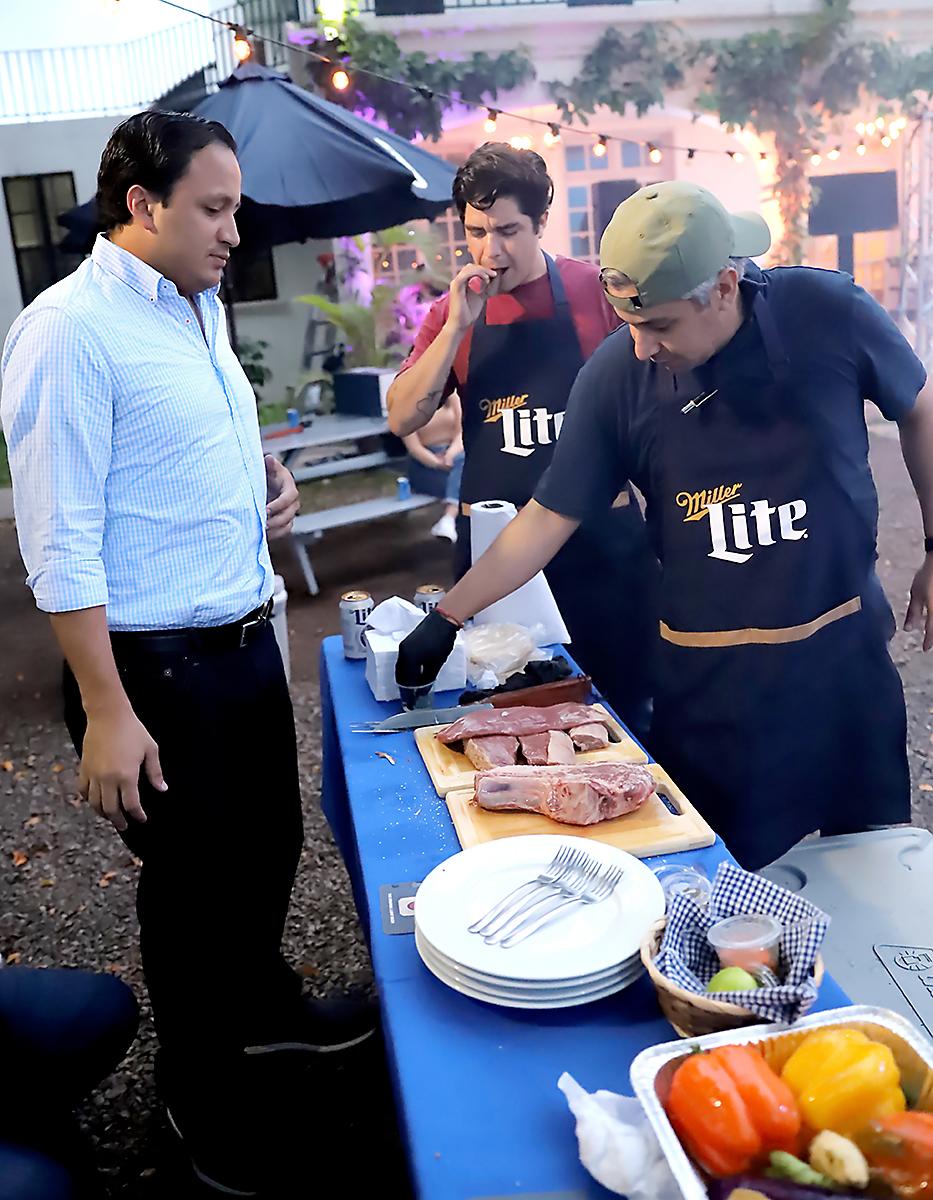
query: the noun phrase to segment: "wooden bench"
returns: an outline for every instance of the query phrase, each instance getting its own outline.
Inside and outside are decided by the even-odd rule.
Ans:
[[[412,511],[434,504],[442,503],[437,498],[416,493],[404,501],[394,497],[379,497],[347,505],[298,516],[294,522],[291,535],[310,595],[317,595],[320,589],[310,560],[309,545],[320,538],[328,530]]]

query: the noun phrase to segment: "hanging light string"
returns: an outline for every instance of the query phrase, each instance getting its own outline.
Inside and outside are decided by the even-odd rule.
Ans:
[[[682,147],[624,136],[595,133],[570,124],[529,116],[478,102],[470,101],[359,66],[343,58],[338,61],[310,48],[258,33],[251,28],[191,9],[175,0],[156,0],[160,4],[225,28],[234,35],[234,56],[242,63],[252,58],[252,42],[260,41],[333,67],[331,83],[335,90],[346,91],[352,82],[351,74],[366,76],[405,89],[423,99],[435,99],[485,112],[484,132],[494,134],[501,117],[545,128],[544,144],[550,147],[560,143],[565,132],[593,141],[590,151],[594,157],[605,158],[610,140],[638,145],[648,152],[649,161],[654,164],[662,163],[664,153],[683,153],[692,161],[698,153],[725,156],[732,162],[741,163],[745,156],[743,150],[702,147]],[[867,123],[859,122],[855,128],[860,139],[855,151],[862,157],[867,151],[865,138],[877,132],[882,146],[888,149],[908,125],[904,116],[890,122],[886,128],[882,117]],[[509,140],[519,148],[531,148],[533,143],[527,135],[519,135]],[[823,157],[817,149],[806,150],[810,165],[819,166]],[[835,145],[825,156],[830,159],[840,158],[842,145]],[[769,156],[765,150],[757,154],[758,161],[767,161]]]

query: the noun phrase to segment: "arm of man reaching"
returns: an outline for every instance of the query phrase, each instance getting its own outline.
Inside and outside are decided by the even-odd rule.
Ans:
[[[127,827],[127,818],[146,820],[138,796],[138,777],[143,765],[154,788],[165,791],[155,742],[135,716],[120,681],[111,648],[106,619],[107,585],[102,558],[106,482],[110,466],[113,412],[109,376],[85,332],[63,311],[41,307],[16,324],[4,350],[2,412],[12,474],[18,538],[37,606],[48,613],[61,648],[76,677],[88,720],[80,771],[80,789],[83,796],[120,831]]]
[[[465,621],[489,605],[523,585],[547,564],[577,528],[579,521],[565,517],[542,506],[531,500],[459,582],[447,593],[443,605],[431,611],[400,644],[396,668],[396,679],[401,686],[414,687],[433,682],[453,648],[457,631]]]
[[[495,294],[496,278],[494,273],[474,264],[469,264],[458,273],[451,284],[448,316],[439,333],[414,363],[395,378],[387,394],[388,420],[391,431],[401,437],[415,432],[426,424],[436,411],[444,397],[453,364],[464,335],[478,317],[488,296]],[[480,280],[477,290],[470,289],[469,282],[474,279]]]
[[[453,646],[457,630],[468,618],[517,589],[547,565],[587,515],[608,510],[627,477],[623,448],[612,432],[619,429],[620,379],[618,364],[631,354],[631,340],[624,332],[605,342],[579,373],[568,400],[567,413],[551,465],[539,483],[535,495],[464,577],[447,593],[443,605],[433,611],[400,643],[395,678],[401,686],[417,687],[434,681]]]
[[[903,456],[919,501],[925,539],[933,538],[933,383],[929,379],[918,396],[914,406],[898,423]],[[912,581],[904,629],[923,629],[923,651],[933,649],[933,550],[927,550],[923,562]]]

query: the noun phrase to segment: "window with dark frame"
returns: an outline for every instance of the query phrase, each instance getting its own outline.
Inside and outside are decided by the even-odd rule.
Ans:
[[[249,248],[245,249],[241,246],[234,251],[231,257],[229,283],[232,300],[237,303],[274,300],[278,299],[277,284],[271,248]]]
[[[68,232],[58,222],[58,218],[76,205],[76,199],[73,174],[69,171],[47,174],[3,177],[3,187],[23,305],[28,305],[44,290],[70,273],[81,263],[82,255],[63,251],[60,244]]]

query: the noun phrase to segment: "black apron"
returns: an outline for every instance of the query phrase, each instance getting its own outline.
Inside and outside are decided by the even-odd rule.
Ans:
[[[540,320],[525,320],[506,325],[487,325],[485,307],[474,325],[466,383],[461,388],[465,460],[461,491],[461,505],[492,499],[506,500],[520,507],[528,502],[552,457],[571,388],[584,361],[563,283],[552,259],[545,255],[554,304],[554,316]],[[642,515],[629,488],[622,506],[612,508],[598,521],[583,525],[548,566],[545,573],[573,642],[568,649],[622,717],[638,733],[644,735],[650,710],[651,671],[656,640],[658,565],[649,545]],[[469,517],[460,512],[454,574],[458,580],[471,565]]]
[[[674,378],[662,369],[655,372],[661,427],[662,481],[660,530],[663,553],[659,671],[650,748],[747,868],[761,867],[815,828],[892,823],[910,819],[905,706],[899,677],[886,649],[894,623],[874,571],[874,536],[833,474],[819,426],[807,414],[812,401],[787,358],[765,296],[758,291],[741,337],[751,339],[740,372]],[[715,389],[715,393],[693,412],[681,412],[686,401]]]

